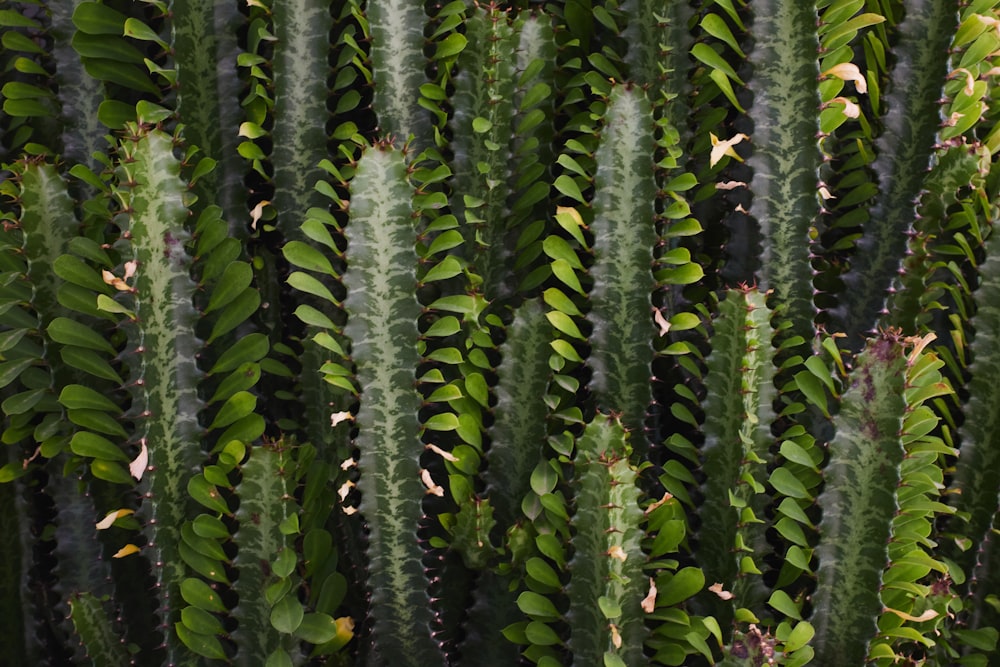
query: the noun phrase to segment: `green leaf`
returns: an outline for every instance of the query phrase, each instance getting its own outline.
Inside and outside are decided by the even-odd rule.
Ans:
[[[337,634],[337,625],[335,620],[329,615],[322,613],[309,613],[304,615],[301,622],[295,632],[297,637],[313,644],[322,644],[332,640]]]
[[[247,391],[240,391],[229,398],[222,406],[210,425],[209,429],[222,428],[228,426],[252,413],[256,409],[257,397],[253,394]]]
[[[219,635],[224,634],[225,630],[217,617],[206,611],[197,607],[189,606],[181,609],[181,622],[189,629],[193,632],[204,635]]]
[[[126,462],[130,460],[119,447],[104,437],[84,431],[77,431],[70,440],[70,448],[73,453],[81,456],[109,461],[118,461]]]
[[[455,57],[465,49],[467,42],[467,38],[461,33],[454,32],[444,39],[437,43],[434,59],[439,60]]]
[[[220,336],[230,332],[258,311],[261,304],[261,298],[259,292],[253,287],[248,287],[242,292],[223,309],[215,323],[207,342],[211,343]]]
[[[553,185],[561,194],[583,204],[587,203],[576,181],[571,177],[565,174],[561,174],[556,179]]]
[[[230,514],[229,507],[219,493],[217,488],[208,482],[203,475],[196,475],[191,477],[187,485],[187,491],[192,499],[209,509],[226,515]]]
[[[524,613],[533,619],[540,620],[558,620],[561,616],[551,600],[547,597],[531,591],[523,591],[517,599],[518,608]]]
[[[110,7],[99,2],[81,2],[73,12],[72,23],[81,31],[88,34],[122,36],[127,16]]]
[[[539,621],[532,621],[526,627],[524,631],[526,637],[530,643],[542,646],[549,646],[563,643],[557,633],[549,626]]]
[[[180,592],[185,602],[195,607],[208,612],[224,613],[226,609],[219,596],[210,586],[200,579],[194,578],[185,578],[180,585]]]
[[[33,365],[37,360],[29,358],[9,361],[0,362],[0,388],[6,387],[13,382],[27,369]]]
[[[285,595],[273,608],[270,615],[270,620],[273,627],[280,632],[288,634],[294,633],[300,626],[304,618],[304,612],[301,604],[294,595]]]
[[[253,278],[253,271],[248,263],[237,261],[229,264],[224,271],[212,293],[209,302],[204,311],[206,314],[230,304],[234,300],[250,286]]]
[[[290,241],[283,247],[282,252],[285,258],[294,265],[304,269],[329,275],[333,277],[338,277],[329,260],[316,248],[300,241]]]
[[[54,341],[66,345],[73,345],[111,354],[116,354],[114,347],[101,335],[80,323],[65,317],[57,317],[51,321],[46,331]]]
[[[226,373],[234,370],[246,363],[259,361],[268,353],[270,346],[267,336],[262,333],[252,333],[240,339],[223,353],[211,368],[210,374]]]
[[[689,598],[704,588],[705,578],[700,568],[693,567],[686,567],[677,572],[662,584],[658,584],[657,606],[672,606]]]

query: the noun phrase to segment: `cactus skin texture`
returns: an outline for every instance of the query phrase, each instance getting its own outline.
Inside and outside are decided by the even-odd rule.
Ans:
[[[5,660],[18,665],[557,666],[990,666],[1000,651],[1000,473],[997,372],[1000,187],[1000,0],[650,0],[537,2],[12,0],[0,6],[0,514],[0,596]]]

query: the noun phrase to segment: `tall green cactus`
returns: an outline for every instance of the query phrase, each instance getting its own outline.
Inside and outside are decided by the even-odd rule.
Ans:
[[[0,549],[5,654],[17,664],[464,665],[990,665],[998,651],[997,538],[1000,459],[993,454],[996,242],[998,179],[998,1],[740,0],[473,3],[75,0],[12,1],[0,7],[0,442],[0,505],[10,537]]]

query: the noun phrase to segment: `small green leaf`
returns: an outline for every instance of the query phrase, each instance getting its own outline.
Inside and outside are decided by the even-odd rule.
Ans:
[[[34,408],[49,391],[46,389],[36,389],[30,391],[22,392],[6,398],[0,405],[0,410],[6,415],[17,415],[22,414]]]
[[[96,459],[91,462],[90,468],[91,472],[95,478],[117,484],[134,485],[134,480],[129,473],[121,464],[101,459]]]
[[[769,605],[786,616],[801,621],[801,614],[798,607],[792,599],[783,590],[777,589],[772,594],[768,602]]]
[[[260,308],[261,298],[259,293],[254,287],[248,287],[228,305],[223,309],[215,323],[207,342],[210,343],[220,336],[224,335],[244,322]]]
[[[530,643],[543,646],[561,644],[561,640],[556,632],[546,624],[539,621],[531,621],[524,630],[526,637]]]
[[[542,584],[557,590],[561,589],[562,585],[559,577],[549,564],[540,558],[535,557],[528,560],[525,565],[526,570],[528,575]]]
[[[203,475],[198,474],[192,477],[189,481],[187,487],[188,495],[195,501],[209,509],[223,514],[230,515],[229,507],[219,493],[215,485],[210,484]]]
[[[769,481],[778,493],[794,498],[805,499],[810,499],[811,495],[801,481],[795,477],[793,473],[784,467],[779,467],[774,470],[771,475]]]
[[[576,181],[571,177],[565,174],[561,174],[556,179],[553,185],[562,195],[570,198],[582,204],[586,204],[586,201]]]
[[[561,616],[552,601],[546,596],[530,591],[523,591],[517,599],[517,604],[519,608],[523,613],[536,620],[558,620]]]
[[[332,640],[337,634],[337,625],[335,620],[329,615],[322,613],[311,613],[305,614],[299,626],[294,632],[297,637],[313,644],[322,644]]]
[[[700,568],[692,567],[687,567],[678,571],[663,584],[658,584],[659,591],[656,602],[658,606],[672,606],[689,598],[701,590],[705,584],[705,577]]]
[[[294,595],[284,595],[271,610],[270,618],[272,626],[277,630],[282,633],[290,634],[296,632],[303,620],[304,616],[304,612],[301,604]]]
[[[456,56],[463,51],[467,44],[467,38],[461,33],[454,32],[438,43],[434,57],[435,60],[440,60]]]
[[[455,414],[450,412],[446,412],[431,416],[424,424],[425,428],[429,430],[440,431],[451,431],[459,428],[459,417]]]
[[[184,644],[193,652],[206,658],[217,660],[225,660],[227,656],[218,638],[212,635],[196,632],[188,628],[186,624],[182,621],[175,624],[175,628],[178,636]]]
[[[250,286],[253,278],[253,270],[247,262],[234,261],[226,267],[210,297],[204,313],[207,314],[227,305],[234,300]]]
[[[622,610],[620,604],[616,601],[604,596],[600,596],[598,599],[598,605],[605,618],[609,620],[614,620],[622,615]]]
[[[562,312],[556,311],[548,311],[546,316],[552,326],[564,334],[568,336],[582,340],[585,340],[585,337],[571,317]]]
[[[492,122],[485,118],[481,117],[477,117],[472,120],[472,127],[475,133],[487,133],[493,126]]]
[[[126,16],[114,9],[99,2],[88,1],[79,3],[72,16],[72,23],[83,33],[119,36],[123,35]]]
[[[182,598],[189,604],[195,607],[209,612],[224,613],[226,608],[216,592],[206,583],[200,579],[192,578],[185,578],[181,583],[180,588]]]
[[[254,333],[240,339],[223,353],[210,370],[210,374],[215,374],[229,372],[248,362],[257,362],[267,355],[270,348],[270,344],[266,335],[261,333]]]
[[[291,657],[287,651],[283,649],[278,649],[269,654],[265,662],[264,667],[295,667]]]
[[[211,635],[224,634],[225,630],[217,617],[206,611],[197,607],[189,606],[181,609],[181,620],[183,624],[192,631],[198,633],[205,635]]]
[[[283,578],[289,577],[294,570],[297,563],[295,552],[288,547],[283,547],[271,565],[272,571],[275,576]]]
[[[217,517],[205,514],[201,514],[193,520],[192,525],[195,534],[201,537],[216,539],[228,539],[230,536],[229,531],[221,520]]]
[[[240,391],[229,398],[222,406],[208,429],[222,428],[228,426],[254,412],[257,402],[257,397],[253,394],[247,391]]]
[[[295,314],[303,323],[325,329],[335,330],[336,328],[332,320],[315,308],[302,303],[295,311]]]
[[[116,354],[114,347],[101,335],[79,322],[63,317],[58,317],[51,321],[46,331],[54,341],[66,345],[73,345],[111,354]]]
[[[72,367],[86,372],[97,377],[121,384],[123,381],[106,360],[92,351],[75,347],[66,347],[59,351],[63,362]]]
[[[125,20],[123,35],[129,37],[143,41],[150,41],[156,43],[164,49],[168,49],[169,45],[154,32],[151,28],[141,21],[131,17]]]
[[[710,46],[702,41],[694,45],[691,50],[691,55],[711,68],[722,71],[731,79],[744,86],[744,84],[730,64],[716,51]]]
[[[73,453],[79,456],[110,461],[119,461],[128,462],[129,458],[119,447],[106,438],[86,431],[77,431],[70,440],[70,448]]]
[[[335,278],[339,277],[328,260],[317,248],[300,241],[290,241],[284,246],[282,251],[285,258],[292,264],[300,268],[329,275]]]

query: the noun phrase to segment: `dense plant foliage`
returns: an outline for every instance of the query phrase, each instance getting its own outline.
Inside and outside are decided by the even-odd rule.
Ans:
[[[998,665],[1000,553],[996,523],[1000,493],[1000,257],[992,232],[1000,185],[997,75],[1000,23],[996,0],[568,0],[510,5],[390,0],[10,0],[0,7],[0,194],[0,441],[0,611],[5,665],[478,665]]]

